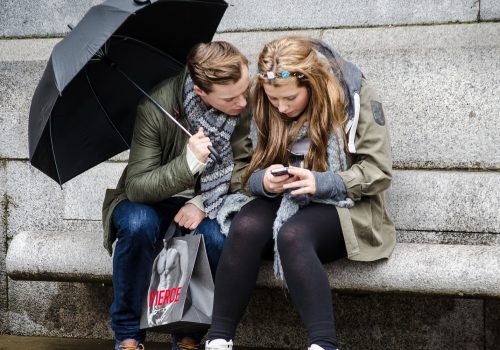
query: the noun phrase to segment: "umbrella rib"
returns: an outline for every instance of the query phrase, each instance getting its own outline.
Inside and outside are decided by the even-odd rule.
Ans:
[[[61,187],[62,190],[62,183],[59,170],[58,167],[56,158],[54,145],[53,140],[53,135],[52,137],[53,132],[52,121],[52,116],[50,116],[49,121],[49,133],[51,145],[51,148],[57,175],[59,184]]]
[[[106,110],[102,104],[93,87],[89,77],[88,72],[86,68],[84,68],[85,76],[92,93],[95,98],[101,109],[104,113],[108,121],[113,128],[120,137],[124,143],[127,147],[128,148],[130,148],[130,146],[109,116],[109,115]]]

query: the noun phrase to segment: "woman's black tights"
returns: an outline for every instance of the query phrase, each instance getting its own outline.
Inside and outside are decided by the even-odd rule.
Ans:
[[[314,343],[327,348],[336,347],[336,339],[330,288],[327,276],[322,263],[332,261],[346,256],[346,249],[336,208],[332,205],[311,203],[286,221],[278,233],[278,248],[286,282],[295,307],[307,329],[310,344]],[[255,285],[262,255],[272,255],[273,243],[272,227],[281,201],[280,197],[275,199],[258,198],[244,206],[234,219],[221,256],[216,276],[214,308],[211,328],[208,336],[209,340],[221,338],[228,340],[233,339],[236,328],[248,304]]]

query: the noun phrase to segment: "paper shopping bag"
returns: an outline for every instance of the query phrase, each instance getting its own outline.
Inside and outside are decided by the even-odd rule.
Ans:
[[[188,235],[180,237],[176,237],[164,241],[164,246],[154,260],[149,288],[146,295],[143,299],[140,327],[144,329],[171,332],[179,331],[186,332],[195,332],[208,329],[211,321],[214,292],[214,287],[204,242],[202,235]]]

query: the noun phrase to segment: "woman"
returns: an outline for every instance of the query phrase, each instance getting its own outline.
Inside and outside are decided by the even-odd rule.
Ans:
[[[261,52],[258,63],[259,72],[253,90],[253,111],[258,133],[258,142],[248,172],[248,188],[257,198],[245,205],[233,220],[218,269],[212,324],[206,346],[207,350],[231,348],[236,327],[249,301],[257,277],[261,256],[269,252],[274,244],[274,267],[276,276],[284,279],[296,308],[307,329],[311,349],[338,349],[329,282],[322,264],[346,257],[353,260],[368,261],[389,257],[395,244],[395,228],[385,210],[383,193],[389,186],[391,179],[391,159],[388,132],[380,101],[357,67],[341,59],[337,53],[321,41],[300,37],[288,37],[267,43]]]

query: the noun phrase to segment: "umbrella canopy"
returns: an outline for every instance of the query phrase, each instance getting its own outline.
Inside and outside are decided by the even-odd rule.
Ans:
[[[194,44],[211,40],[228,5],[222,0],[154,0],[148,2],[129,0],[107,0],[103,4],[92,7],[74,29],[55,46],[43,75],[35,91],[31,105],[29,119],[29,152],[31,164],[61,184],[130,147],[137,104],[144,96],[137,87],[130,83],[130,79],[143,89],[147,91],[164,79],[179,73],[183,68],[187,54]],[[128,75],[128,79],[110,65],[110,60]]]

